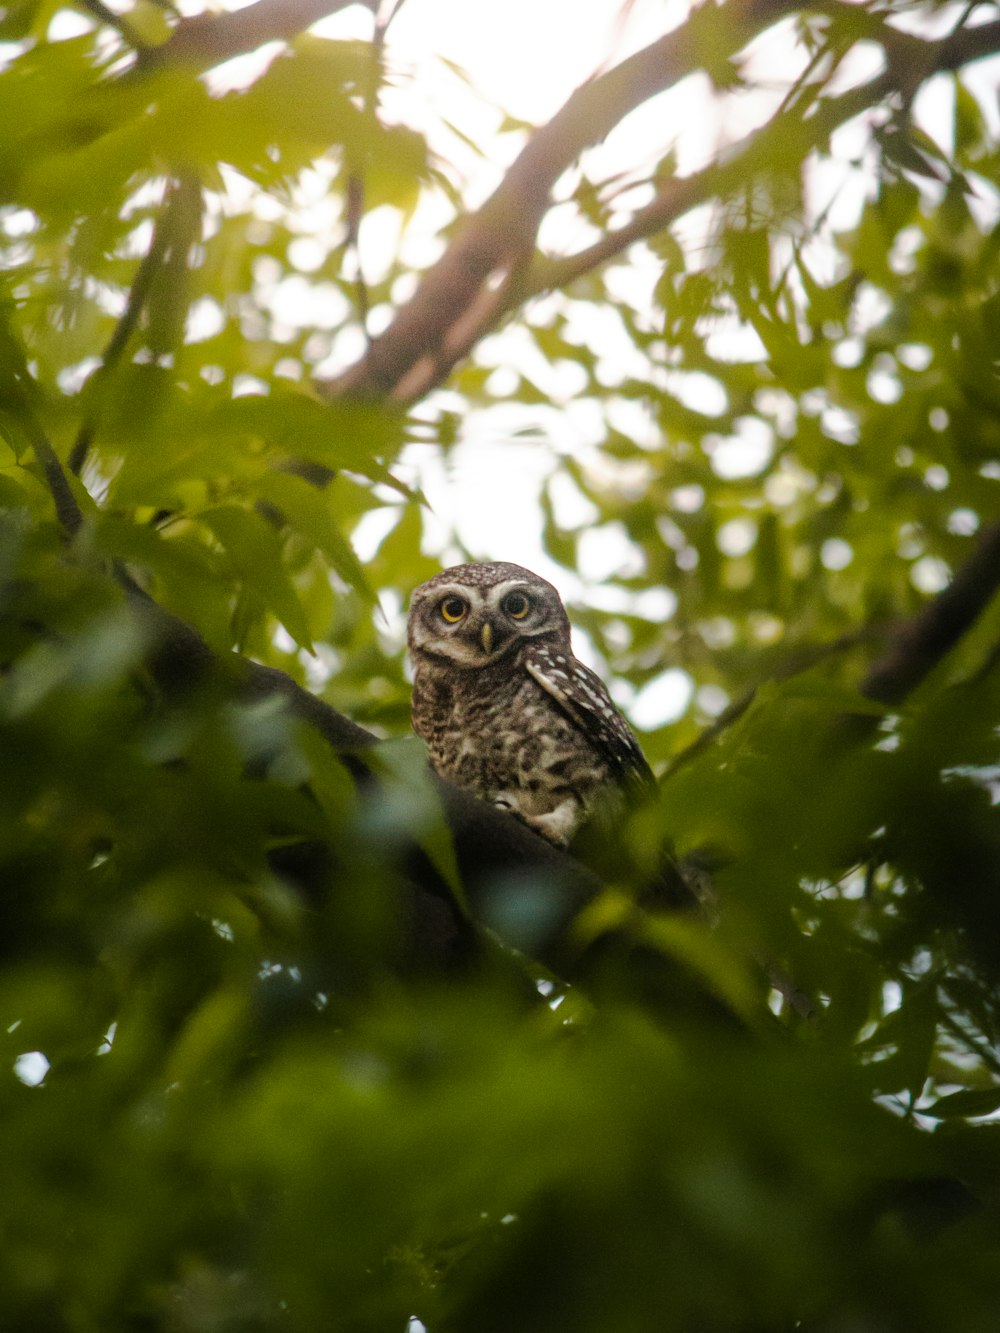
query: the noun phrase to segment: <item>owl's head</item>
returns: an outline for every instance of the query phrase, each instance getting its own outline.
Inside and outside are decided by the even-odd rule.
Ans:
[[[548,636],[552,642],[569,646],[570,624],[558,593],[550,583],[523,567],[505,562],[463,564],[445,570],[414,590],[408,618],[408,643],[413,660],[429,656],[466,669],[485,667],[503,659],[525,640]]]

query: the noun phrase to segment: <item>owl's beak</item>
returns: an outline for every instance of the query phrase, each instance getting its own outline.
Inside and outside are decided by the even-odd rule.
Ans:
[[[484,651],[487,655],[491,654],[493,646],[493,628],[491,623],[487,621],[483,625],[481,631],[481,640]]]

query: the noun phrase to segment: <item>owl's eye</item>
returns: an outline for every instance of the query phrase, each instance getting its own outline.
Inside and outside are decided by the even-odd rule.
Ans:
[[[462,619],[467,609],[466,604],[459,596],[449,596],[442,601],[439,607],[441,616],[449,623],[456,623]]]
[[[504,598],[503,605],[504,611],[514,619],[523,619],[528,613],[531,608],[531,601],[523,592],[513,591]]]

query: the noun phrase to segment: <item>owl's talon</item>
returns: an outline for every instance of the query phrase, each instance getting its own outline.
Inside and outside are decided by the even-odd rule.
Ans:
[[[580,821],[582,811],[580,802],[572,797],[563,802],[554,810],[544,814],[528,816],[525,821],[532,829],[557,846],[564,847],[569,843]]]

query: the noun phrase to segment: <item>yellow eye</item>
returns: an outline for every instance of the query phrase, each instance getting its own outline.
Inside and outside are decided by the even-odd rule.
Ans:
[[[503,602],[503,610],[514,619],[522,619],[527,615],[531,607],[531,603],[528,597],[522,592],[514,591],[507,595]]]
[[[461,620],[466,612],[466,604],[462,599],[456,596],[449,596],[444,599],[440,605],[439,609],[442,616],[448,623],[455,623]]]

